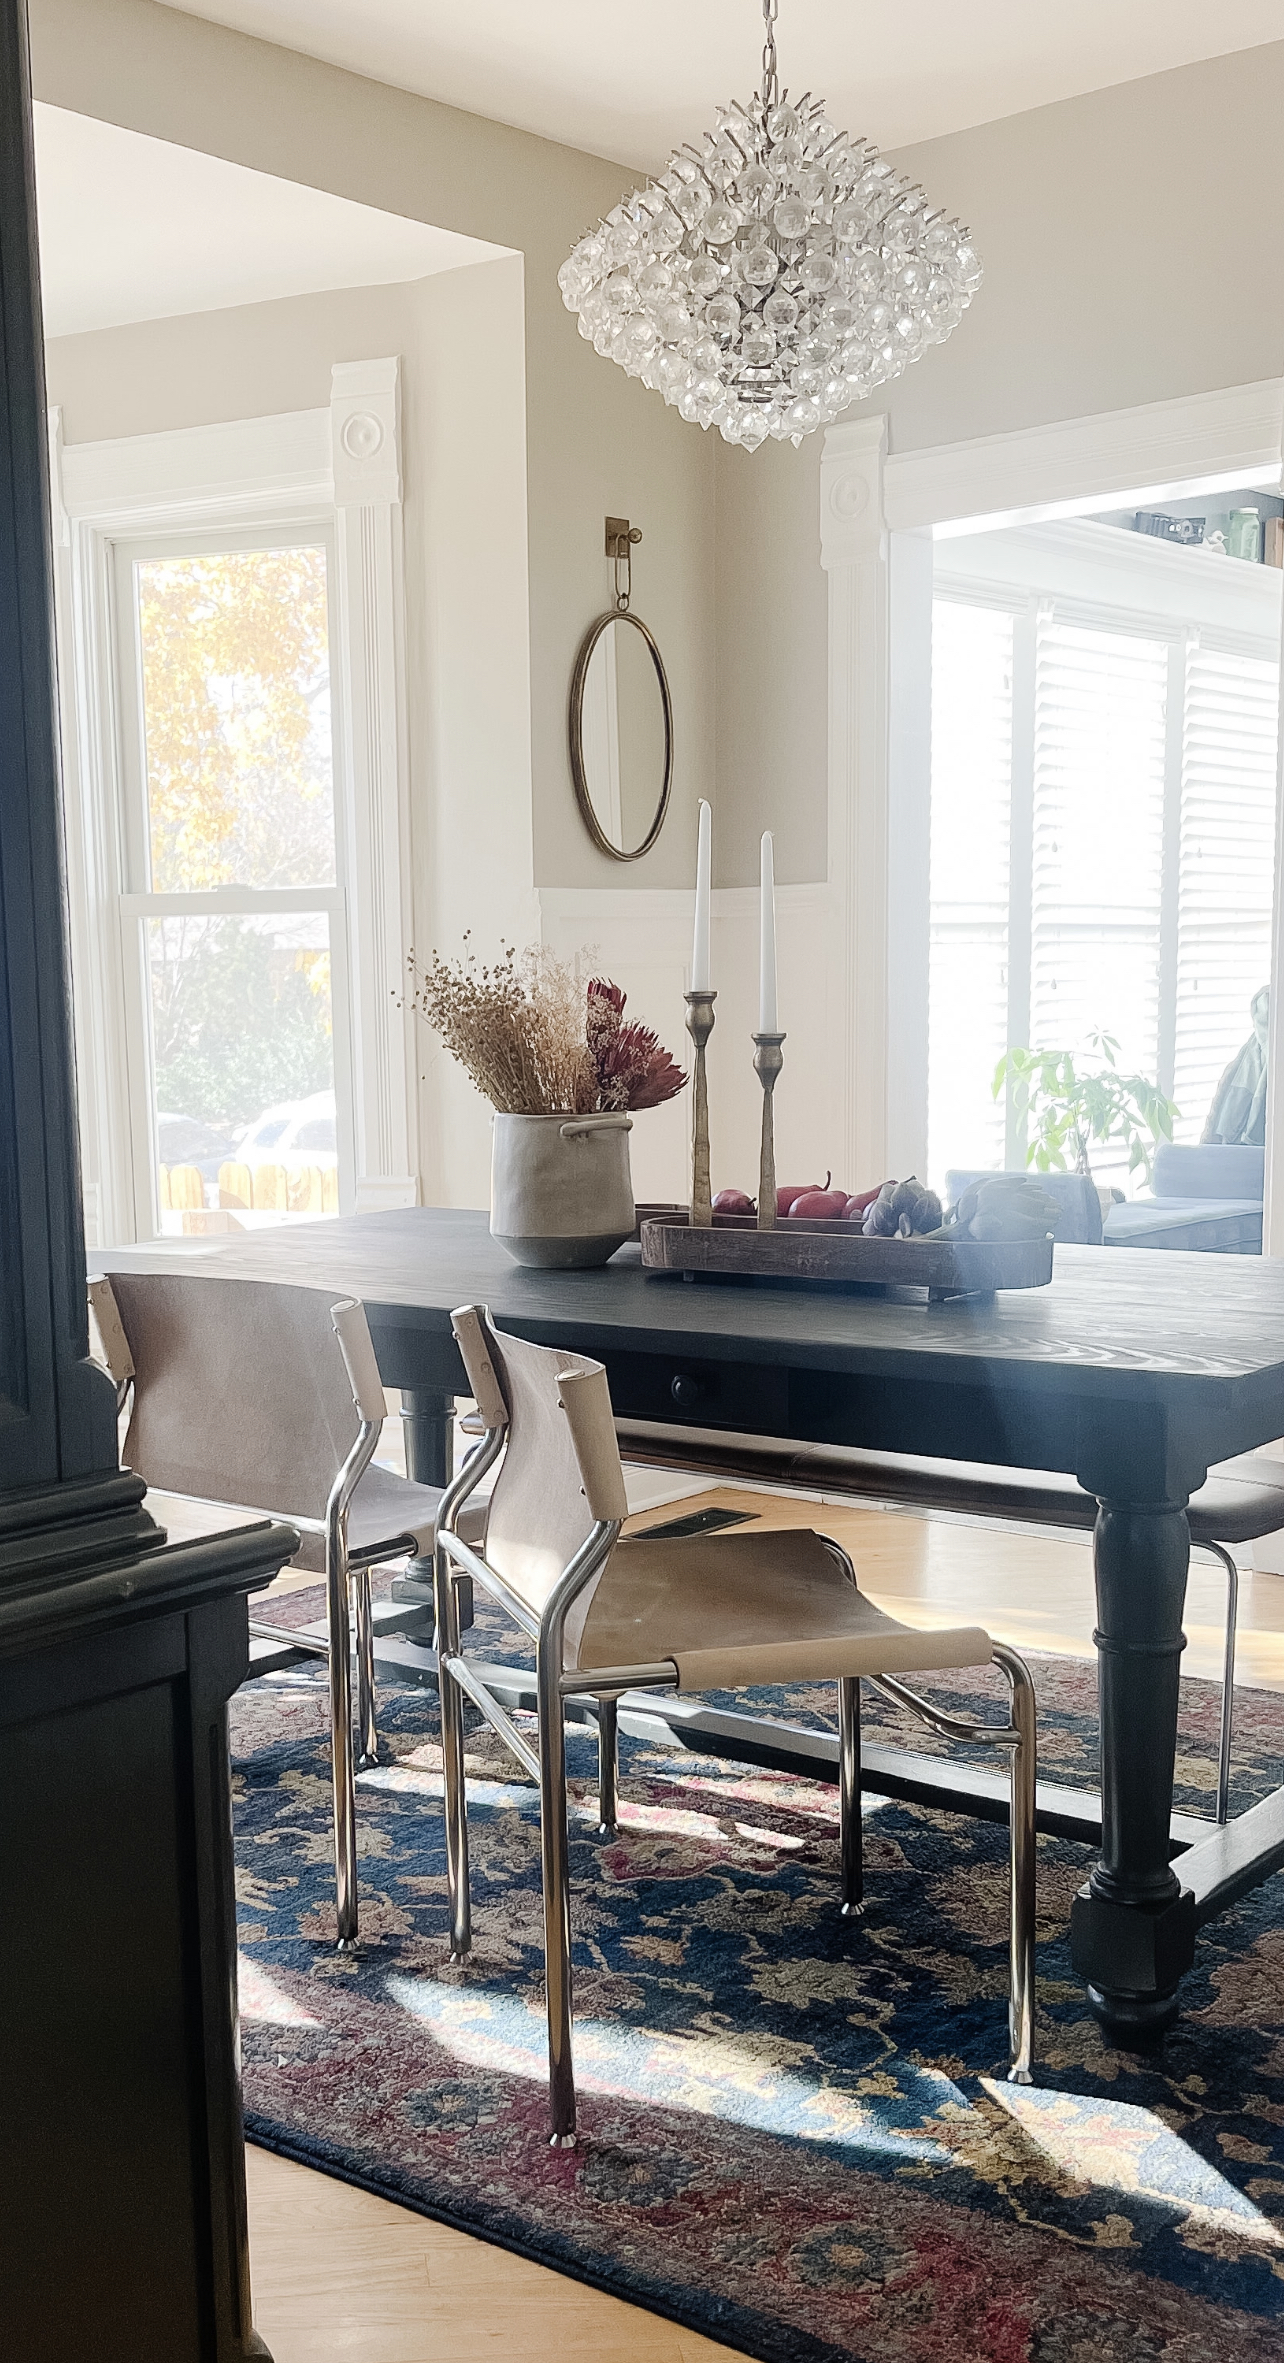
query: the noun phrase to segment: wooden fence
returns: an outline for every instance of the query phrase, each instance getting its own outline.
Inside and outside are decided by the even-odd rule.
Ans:
[[[317,1166],[286,1167],[280,1164],[256,1163],[253,1167],[230,1160],[219,1169],[217,1204],[222,1211],[248,1210],[320,1216],[339,1212],[337,1169]],[[192,1165],[159,1166],[159,1189],[161,1210],[193,1214],[206,1212],[205,1184],[199,1169]]]

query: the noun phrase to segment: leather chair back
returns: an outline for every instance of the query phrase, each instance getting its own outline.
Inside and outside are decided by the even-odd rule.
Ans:
[[[111,1274],[110,1285],[134,1365],[134,1399],[122,1458],[151,1488],[288,1516],[323,1520],[333,1479],[356,1438],[358,1421],[350,1382],[331,1318],[332,1292],[200,1275],[118,1273]]]

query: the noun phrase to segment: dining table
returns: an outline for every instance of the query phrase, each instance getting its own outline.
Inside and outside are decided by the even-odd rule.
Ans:
[[[409,1474],[426,1483],[449,1481],[456,1401],[468,1391],[450,1320],[455,1307],[485,1304],[499,1330],[596,1358],[606,1367],[616,1418],[631,1423],[1070,1473],[1097,1500],[1094,1534],[1101,1792],[1040,1788],[1040,1826],[1089,1840],[1097,1856],[1072,1906],[1072,1954],[1095,2014],[1115,2041],[1146,2043],[1174,2019],[1199,1928],[1284,1864],[1284,1787],[1220,1826],[1173,1812],[1173,1789],[1189,1536],[1185,1505],[1213,1464],[1284,1437],[1284,1259],[1057,1245],[1050,1285],[929,1301],[925,1292],[652,1272],[631,1243],[597,1269],[521,1267],[492,1239],[484,1212],[416,1206],[96,1253],[91,1270],[195,1270],[359,1297],[365,1305],[385,1386],[402,1392]],[[750,1715],[649,1696],[638,1703],[693,1744],[834,1777],[831,1735],[769,1726]],[[993,1774],[891,1749],[869,1752],[865,1779],[874,1790],[997,1818],[1004,1809]],[[1039,1554],[1030,1551],[1030,1586],[1039,1584]]]

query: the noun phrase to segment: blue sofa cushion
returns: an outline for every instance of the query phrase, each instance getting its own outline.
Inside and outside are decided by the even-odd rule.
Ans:
[[[1216,1143],[1187,1145],[1165,1142],[1158,1145],[1154,1162],[1152,1188],[1154,1199],[1248,1201],[1261,1205],[1264,1194],[1264,1147]]]
[[[1106,1247],[1148,1248],[1239,1254],[1261,1254],[1263,1235],[1263,1208],[1260,1200],[1190,1198],[1138,1199],[1111,1207],[1103,1230]]]

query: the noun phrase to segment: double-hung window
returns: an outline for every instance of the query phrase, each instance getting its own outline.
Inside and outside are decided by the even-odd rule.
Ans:
[[[337,825],[330,630],[333,560],[329,530],[305,525],[115,542],[113,550],[121,795],[120,943],[138,1232],[202,1230],[215,1209],[242,1227],[338,1211],[352,1200],[353,1138],[341,829]]]

